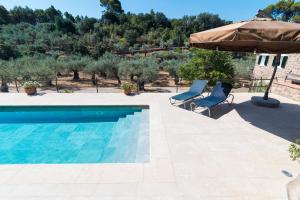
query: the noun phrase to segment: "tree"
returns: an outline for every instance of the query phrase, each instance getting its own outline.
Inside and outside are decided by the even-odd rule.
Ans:
[[[122,8],[121,2],[118,0],[100,0],[100,5],[105,8],[105,12],[104,10],[102,17],[105,23],[118,23],[119,21],[119,16],[124,12]]]
[[[110,12],[120,14],[124,12],[122,8],[121,2],[118,0],[100,0],[100,5],[106,9],[106,12]]]
[[[9,13],[4,6],[0,5],[0,25],[7,24],[11,23],[10,22],[10,18]]]
[[[65,18],[73,22],[74,23],[75,23],[75,19],[72,14],[71,14],[67,12],[64,13]]]
[[[47,83],[55,77],[55,73],[53,69],[49,66],[47,61],[47,57],[41,56],[32,56],[34,57],[28,56],[24,56],[20,58],[16,60],[15,59],[14,65],[16,69],[18,75],[14,78],[21,78],[22,81],[34,81],[43,82]]]
[[[209,84],[214,85],[218,80],[227,82],[231,82],[234,76],[234,72],[231,55],[228,52],[212,51],[196,49],[192,49],[193,56],[190,61],[179,69],[179,75],[184,79],[191,82],[196,79],[203,79],[210,80]]]
[[[34,11],[36,18],[36,22],[39,23],[45,23],[49,22],[49,19],[46,12],[42,9],[37,9]]]
[[[10,47],[4,52],[19,52],[19,56],[49,55],[76,55],[89,56],[97,59],[106,52],[125,52],[137,50],[147,50],[150,48],[164,47],[187,46],[188,42],[188,38],[191,33],[200,31],[226,24],[227,22],[219,18],[219,16],[208,13],[203,13],[196,16],[188,16],[178,19],[168,19],[163,13],[151,11],[148,13],[135,14],[131,13],[124,13],[121,5],[120,0],[101,0],[100,3],[105,9],[102,18],[98,19],[79,16],[73,17],[70,13],[66,12],[62,16],[62,12],[52,6],[45,10],[41,9],[33,10],[27,7],[16,7],[9,12],[4,7],[0,7],[0,24],[2,23],[0,31],[0,41],[5,41],[5,45]],[[4,56],[8,59],[15,56]],[[293,17],[294,21],[299,18]],[[4,55],[3,51],[4,45],[1,53]],[[292,9],[296,9],[295,5]]]
[[[136,81],[138,85],[140,90],[144,90],[144,87],[145,83],[154,81],[155,79],[156,81],[159,76],[159,66],[156,59],[154,57],[148,56],[150,57],[138,57],[134,59],[130,60],[125,60],[121,62],[119,68],[119,72],[120,76],[125,78],[126,79],[130,77],[131,81]]]
[[[56,28],[58,31],[62,31],[64,33],[71,33],[75,34],[76,32],[76,28],[74,24],[71,20],[67,19],[59,18],[61,17],[56,17],[55,22]]]
[[[121,83],[121,80],[119,76],[119,64],[122,60],[121,57],[115,55],[110,53],[105,53],[104,55],[100,57],[97,61],[91,63],[86,67],[85,71],[92,75],[92,78],[93,80],[96,74],[100,74],[100,75],[104,74],[108,77],[112,78],[116,78],[118,80],[118,84],[120,87]]]
[[[300,23],[300,2],[296,2],[295,0],[279,0],[277,3],[273,4],[270,5],[263,9],[258,11],[257,17],[272,17],[270,18],[286,21],[292,21]]]
[[[19,52],[12,46],[8,44],[7,44],[0,40],[0,59],[7,60],[12,59],[10,58],[15,58],[19,57]]]
[[[15,23],[26,22],[31,24],[35,24],[36,22],[36,17],[34,11],[26,6],[25,8],[15,6],[10,12],[11,20],[11,22],[17,24]]]
[[[85,18],[81,20],[78,24],[78,30],[80,34],[83,34],[88,33],[94,30],[94,25],[97,21],[97,19],[93,18],[89,18],[85,17]]]
[[[0,76],[1,84],[0,91],[3,92],[9,92],[9,90],[8,83],[13,81],[15,77],[15,72],[13,67],[11,63],[13,62],[11,61],[0,60]]]
[[[52,6],[50,7],[49,8],[45,10],[45,12],[48,18],[49,22],[50,22],[54,23],[57,17],[60,18],[62,18],[62,13],[58,10],[54,8],[56,7]]]
[[[92,59],[88,57],[82,57],[75,55],[72,56],[64,58],[61,59],[62,62],[64,62],[64,66],[65,70],[69,72],[73,72],[73,80],[75,81],[79,81],[80,79],[79,72],[83,70],[91,61],[92,63]]]
[[[180,67],[184,66],[186,63],[186,61],[180,60],[176,60],[172,59],[174,60],[168,60],[162,63],[162,65],[167,72],[168,72],[171,77],[175,77],[174,78],[175,85],[178,85],[179,83],[179,71]]]
[[[103,67],[102,63],[98,61],[95,61],[88,63],[85,68],[84,71],[84,72],[91,75],[92,82],[95,86],[97,83],[96,78],[96,74],[100,74],[100,75],[105,73],[105,69]]]

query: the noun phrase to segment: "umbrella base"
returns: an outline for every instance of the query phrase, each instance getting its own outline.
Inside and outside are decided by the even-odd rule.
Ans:
[[[274,108],[278,108],[280,104],[280,101],[272,98],[267,99],[269,100],[264,100],[263,97],[253,96],[251,99],[251,101],[254,105],[263,107]]]

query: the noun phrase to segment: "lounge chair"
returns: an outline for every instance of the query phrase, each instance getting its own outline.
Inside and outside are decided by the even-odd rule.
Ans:
[[[230,93],[232,89],[232,85],[227,83],[225,83],[217,82],[216,86],[213,89],[210,95],[206,97],[201,99],[197,99],[193,100],[190,105],[192,111],[200,107],[201,108],[207,109],[209,114],[209,117],[211,117],[211,109],[216,106],[222,103],[227,103],[230,105],[231,105],[234,99],[234,96],[231,94]],[[231,101],[230,99],[231,97]]]
[[[185,106],[186,101],[190,100],[197,97],[201,96],[203,92],[207,85],[208,81],[206,80],[195,80],[189,90],[189,91],[173,96],[169,98],[171,104],[173,105],[178,101],[183,103],[185,108],[186,108],[186,104]]]

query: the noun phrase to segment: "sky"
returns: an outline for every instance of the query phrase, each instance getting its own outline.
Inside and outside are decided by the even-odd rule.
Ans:
[[[121,0],[123,8],[126,12],[141,13],[149,12],[152,8],[155,11],[163,12],[168,18],[179,18],[185,15],[196,15],[202,12],[208,12],[218,14],[222,18],[231,21],[239,21],[253,18],[259,9],[265,8],[269,4],[277,2],[279,0]],[[0,5],[4,5],[8,10],[16,6],[27,6],[34,9],[40,8],[43,9],[47,8],[52,5],[63,12],[67,11],[72,14],[99,18],[103,9],[100,7],[99,0],[0,0]]]

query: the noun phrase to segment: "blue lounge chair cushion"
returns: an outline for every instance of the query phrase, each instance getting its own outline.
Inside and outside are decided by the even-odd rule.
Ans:
[[[212,91],[210,95],[211,96],[206,97],[202,99],[197,99],[193,101],[198,107],[206,107],[210,108],[219,104],[226,100],[232,88],[232,85],[230,84],[222,83],[218,81]]]
[[[201,94],[197,93],[188,91],[189,92],[185,92],[172,97],[172,99],[179,101],[184,101],[198,96]]]
[[[192,85],[189,91],[176,95],[172,97],[171,98],[178,101],[186,101],[190,99],[194,98],[201,95],[206,86],[208,82],[207,80],[195,80]]]
[[[220,103],[224,101],[224,98],[220,97],[213,96],[210,96],[206,97],[202,99],[198,99],[193,101],[193,103],[194,103],[199,107],[209,107],[209,108],[219,104]]]
[[[212,96],[224,99],[225,101],[226,97],[226,96],[224,92],[224,88],[222,87],[222,83],[218,81],[216,84],[216,85],[213,89],[211,93],[211,97]]]

